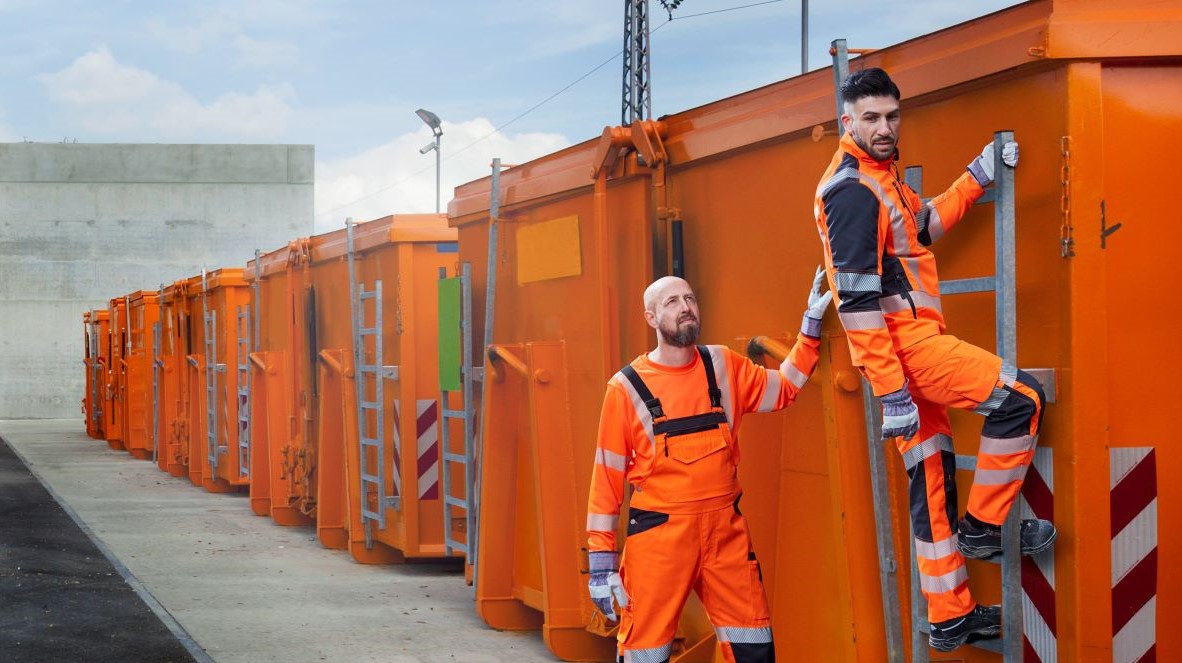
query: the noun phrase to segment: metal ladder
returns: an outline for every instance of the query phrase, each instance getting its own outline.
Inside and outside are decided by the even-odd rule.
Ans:
[[[459,282],[461,302],[461,351],[462,409],[456,410],[447,407],[450,391],[441,390],[441,442],[443,451],[441,468],[444,509],[444,542],[446,555],[454,555],[457,551],[467,555],[469,564],[474,566],[475,549],[473,545],[476,522],[476,504],[480,497],[474,492],[475,450],[475,399],[473,391],[474,384],[483,372],[483,367],[474,367],[472,363],[472,335],[471,264],[464,261],[460,266]],[[465,519],[465,540],[460,541],[452,537],[450,506],[464,510]],[[463,425],[463,453],[452,453],[449,420],[460,420]],[[463,466],[464,492],[462,497],[454,494],[449,463]]]
[[[394,368],[383,365],[382,281],[376,278],[373,290],[366,290],[364,284],[359,283],[356,276],[353,222],[350,218],[346,221],[347,235],[347,252],[353,340],[354,370],[358,424],[360,491],[360,508],[367,549],[372,547],[374,526],[381,530],[386,527],[385,508],[400,509],[401,484],[398,435],[394,435],[393,464],[394,495],[385,495],[385,462],[384,443],[385,435],[384,380],[395,375]],[[367,362],[367,339],[373,339],[373,362]],[[372,302],[372,316],[366,316],[368,302]],[[375,496],[375,508],[369,507],[371,494]],[[373,325],[367,328],[366,319],[373,318]]]
[[[215,476],[219,462],[219,455],[227,450],[227,445],[219,444],[218,437],[217,395],[217,375],[226,371],[226,364],[217,362],[217,310],[209,310],[207,274],[203,269],[202,276],[202,307],[203,311],[206,383],[206,398],[207,454],[211,475]]]
[[[250,305],[237,306],[237,392],[238,458],[238,475],[240,479],[250,479],[250,439],[251,421],[250,404],[252,372],[250,368],[249,356],[251,349],[251,330]]]
[[[975,204],[994,203],[995,249],[995,272],[993,276],[941,281],[940,295],[986,292],[995,292],[995,328],[998,354],[1007,365],[1017,366],[1016,335],[1016,275],[1014,189],[1014,170],[1001,163],[1002,147],[1013,138],[1013,132],[1001,131],[994,134],[995,182]],[[889,662],[900,663],[905,660],[902,644],[901,612],[896,574],[898,565],[894,552],[886,463],[881,436],[881,408],[868,383],[863,380],[863,392],[880,569],[880,576]],[[1022,661],[1023,653],[1023,598],[1019,536],[1021,506],[1017,501],[1002,527],[1002,639],[974,641],[968,645],[1002,654],[1006,663]],[[912,535],[911,561],[912,663],[925,663],[929,660],[927,603],[920,590],[918,568]],[[840,118],[843,111],[839,88],[849,73],[847,40],[839,39],[832,42],[830,51],[833,57],[839,135],[843,130]],[[905,168],[904,181],[922,198],[922,167]],[[975,471],[976,456],[956,454],[956,470]]]

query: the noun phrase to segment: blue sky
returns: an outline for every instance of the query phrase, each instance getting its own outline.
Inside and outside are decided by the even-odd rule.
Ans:
[[[0,141],[301,143],[315,145],[317,157],[316,230],[337,228],[347,215],[364,220],[394,212],[432,211],[434,207],[434,157],[417,151],[432,138],[413,110],[424,107],[443,118],[443,204],[453,187],[486,173],[491,156],[518,163],[598,135],[606,124],[619,123],[621,64],[618,57],[536,110],[515,118],[617,54],[622,44],[622,0],[533,1],[477,0],[316,2],[311,0],[123,2],[110,1],[0,0]],[[654,116],[683,110],[800,73],[800,0],[683,0],[670,23],[658,0],[652,2],[652,75]],[[1005,0],[907,0],[890,4],[865,0],[811,1],[809,68],[827,66],[829,41],[843,36],[855,47],[884,47],[1015,4]]]

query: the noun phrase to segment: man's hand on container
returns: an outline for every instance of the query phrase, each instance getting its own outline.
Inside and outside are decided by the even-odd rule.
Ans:
[[[979,184],[983,187],[987,186],[994,181],[995,153],[994,143],[990,142],[985,145],[980,155],[973,160],[967,167]],[[1002,162],[1009,167],[1016,167],[1019,159],[1019,150],[1017,141],[1008,141],[1003,145],[1002,154]]]
[[[885,395],[881,398],[883,410],[882,439],[886,439],[901,436],[906,440],[912,439],[918,431],[920,423],[917,407],[914,403],[905,381],[903,388]]]
[[[831,290],[821,294],[820,289],[825,273],[823,268],[818,265],[808,298],[807,309],[802,320],[801,333],[812,338],[820,338],[822,319],[825,311],[831,303],[833,296]]]
[[[590,579],[588,585],[590,596],[597,608],[609,621],[617,622],[618,617],[612,603],[613,595],[620,608],[628,606],[628,597],[622,585],[621,577],[618,572],[618,554],[613,551],[590,551],[588,557]]]

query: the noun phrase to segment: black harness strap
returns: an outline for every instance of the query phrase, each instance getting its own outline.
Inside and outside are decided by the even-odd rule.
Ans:
[[[721,409],[721,392],[718,387],[717,381],[711,356],[708,350],[705,346],[699,345],[696,348],[703,362],[705,368],[708,385],[708,391],[711,402],[711,407],[715,409]]]
[[[712,429],[728,422],[721,406],[722,393],[718,386],[711,356],[708,349],[702,345],[696,347],[705,369],[712,412],[667,420],[659,400],[655,398],[633,367],[629,365],[624,367],[621,372],[630,382],[652,417],[654,435],[677,436]]]

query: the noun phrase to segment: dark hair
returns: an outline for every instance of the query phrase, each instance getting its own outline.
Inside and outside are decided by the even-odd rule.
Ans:
[[[899,89],[886,72],[880,68],[872,68],[853,73],[847,77],[841,86],[841,98],[844,103],[853,103],[864,97],[889,96],[898,101],[901,95]]]

